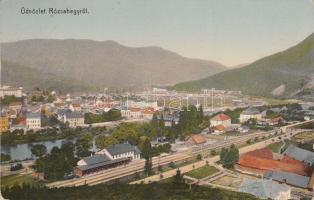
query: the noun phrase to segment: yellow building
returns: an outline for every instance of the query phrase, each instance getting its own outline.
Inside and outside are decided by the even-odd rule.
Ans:
[[[9,120],[7,116],[0,116],[0,132],[2,133],[8,131],[9,127]]]

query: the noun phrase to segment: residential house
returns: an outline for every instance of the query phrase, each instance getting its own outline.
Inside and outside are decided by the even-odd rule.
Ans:
[[[152,119],[154,114],[156,111],[154,108],[148,107],[150,108],[144,108],[146,109],[142,110],[142,115],[144,119],[151,120]]]
[[[41,113],[27,113],[26,116],[26,125],[27,129],[32,130],[40,129],[41,127]]]
[[[225,126],[221,125],[218,125],[214,126],[210,129],[214,132],[212,133],[220,134],[225,132],[226,130]]]
[[[5,132],[9,130],[9,119],[7,115],[1,115],[0,118],[0,131],[1,133]]]
[[[22,108],[22,103],[20,102],[13,102],[9,104],[9,109],[11,110],[15,110],[13,111],[19,112]]]
[[[121,116],[126,118],[129,119],[138,119],[143,118],[142,112],[140,108],[136,108],[130,107],[132,108],[128,108],[127,110],[122,109],[124,110],[121,110]]]
[[[21,87],[17,87],[19,88],[8,86],[3,86],[1,87],[0,88],[0,97],[3,98],[5,96],[14,96],[19,98],[22,97],[23,93],[22,94],[23,88]]]
[[[262,116],[258,109],[252,107],[248,107],[250,108],[245,109],[240,115],[239,119],[240,123],[243,123],[249,120],[250,119],[254,119],[258,121],[259,120],[263,117]]]
[[[210,120],[210,126],[213,127],[218,126],[216,125],[221,125],[225,127],[227,127],[231,125],[231,118],[227,115],[222,113],[217,115],[216,115],[212,118]]]
[[[80,112],[82,110],[80,104],[78,103],[72,103],[71,105],[70,103],[69,109],[74,112],[75,111]]]
[[[199,134],[193,134],[189,136],[185,139],[185,143],[188,145],[198,145],[205,144],[207,140],[206,139],[203,135]]]
[[[73,128],[80,127],[84,126],[84,114],[81,112],[76,112],[78,111],[72,112],[68,112],[70,111],[66,112],[65,111],[64,118],[64,122],[69,124],[69,127]]]

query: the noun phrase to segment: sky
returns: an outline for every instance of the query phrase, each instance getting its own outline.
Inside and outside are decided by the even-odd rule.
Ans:
[[[152,46],[158,46],[187,57],[213,60],[229,66],[252,62],[260,58],[286,49],[298,43],[314,32],[314,0],[192,0],[89,0],[0,0],[1,42],[6,42],[37,38],[48,38],[65,39],[69,38],[82,39],[90,39],[99,41],[114,40],[124,45],[133,47]],[[75,9],[88,8],[89,14],[76,16],[70,15],[52,15],[48,14],[42,15],[21,14],[21,7],[34,9],[41,8]]]

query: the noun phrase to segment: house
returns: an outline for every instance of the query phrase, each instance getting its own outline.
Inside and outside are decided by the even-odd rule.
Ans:
[[[13,102],[9,104],[9,109],[12,110],[19,112],[22,108],[22,103],[20,102]]]
[[[27,129],[32,130],[40,129],[41,127],[41,113],[27,113],[26,116],[26,125]]]
[[[243,123],[249,120],[250,119],[254,119],[258,121],[259,120],[263,117],[262,116],[258,109],[251,107],[248,108],[241,112],[239,119],[240,123]]]
[[[286,121],[281,117],[277,117],[270,119],[269,123],[267,124],[271,126],[277,125],[281,123],[284,123]]]
[[[126,110],[121,110],[121,116],[126,118],[129,119],[139,119],[143,117],[142,112],[140,108],[130,108]]]
[[[241,133],[246,133],[250,131],[248,130],[250,130],[248,126],[242,126],[238,128],[238,131]]]
[[[10,110],[8,113],[9,118],[12,119],[16,119],[18,114],[16,110]]]
[[[227,115],[222,113],[217,115],[216,115],[212,118],[210,120],[210,126],[213,127],[218,126],[216,125],[221,125],[225,127],[227,127],[231,125],[231,118]]]
[[[292,145],[289,145],[287,149],[282,154],[290,157],[294,159],[304,163],[310,166],[314,167],[314,152],[313,152],[306,150],[300,148]]]
[[[0,97],[3,98],[5,96],[14,96],[19,98],[22,97],[23,93],[22,94],[23,88],[21,87],[17,87],[19,88],[8,86],[3,86],[1,87],[0,88]]]
[[[127,143],[125,144],[115,144],[95,153],[98,155],[105,155],[111,159],[113,160],[116,159],[125,158],[129,158],[132,160],[136,160],[140,159],[140,156],[141,152],[137,147]]]
[[[75,111],[76,112],[71,112],[67,111],[69,112],[65,112],[64,117],[64,122],[69,124],[69,127],[73,128],[77,127],[81,127],[84,126],[84,117],[83,113]]]
[[[217,134],[224,133],[226,129],[223,125],[217,125],[211,128],[213,131],[213,132]]]
[[[285,200],[287,200],[291,199],[291,191],[290,187],[284,184],[280,184],[270,180],[266,180],[264,179],[260,180],[244,179],[239,188],[237,191],[251,194],[261,199]]]
[[[72,103],[71,105],[70,103],[69,109],[74,112],[75,111],[80,112],[81,111],[81,107],[79,103]]]
[[[198,145],[205,144],[207,140],[206,139],[203,135],[199,134],[193,134],[189,136],[185,139],[185,143],[188,145]]]
[[[1,115],[0,118],[0,133],[1,133],[5,132],[9,130],[9,119],[7,115]]]
[[[150,107],[148,108],[144,108],[146,109],[142,110],[142,115],[144,119],[151,120],[152,119],[155,112],[156,112],[154,108]]]

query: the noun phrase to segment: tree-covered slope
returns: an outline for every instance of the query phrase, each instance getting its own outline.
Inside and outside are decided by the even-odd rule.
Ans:
[[[5,85],[22,86],[27,89],[33,89],[37,87],[44,89],[61,90],[59,91],[74,92],[84,90],[90,90],[97,89],[90,85],[81,81],[76,80],[72,78],[68,78],[56,75],[52,73],[48,73],[41,70],[31,68],[17,64],[5,61],[2,60],[1,65],[1,83]]]
[[[212,88],[234,90],[241,90],[242,92],[254,95],[271,96],[289,96],[305,88],[312,87],[311,81],[314,73],[314,34],[312,34],[297,45],[286,50],[258,60],[253,63],[241,68],[226,71],[213,75],[203,79],[187,82],[180,83],[175,85],[173,89],[180,90],[198,90],[204,88]]]

